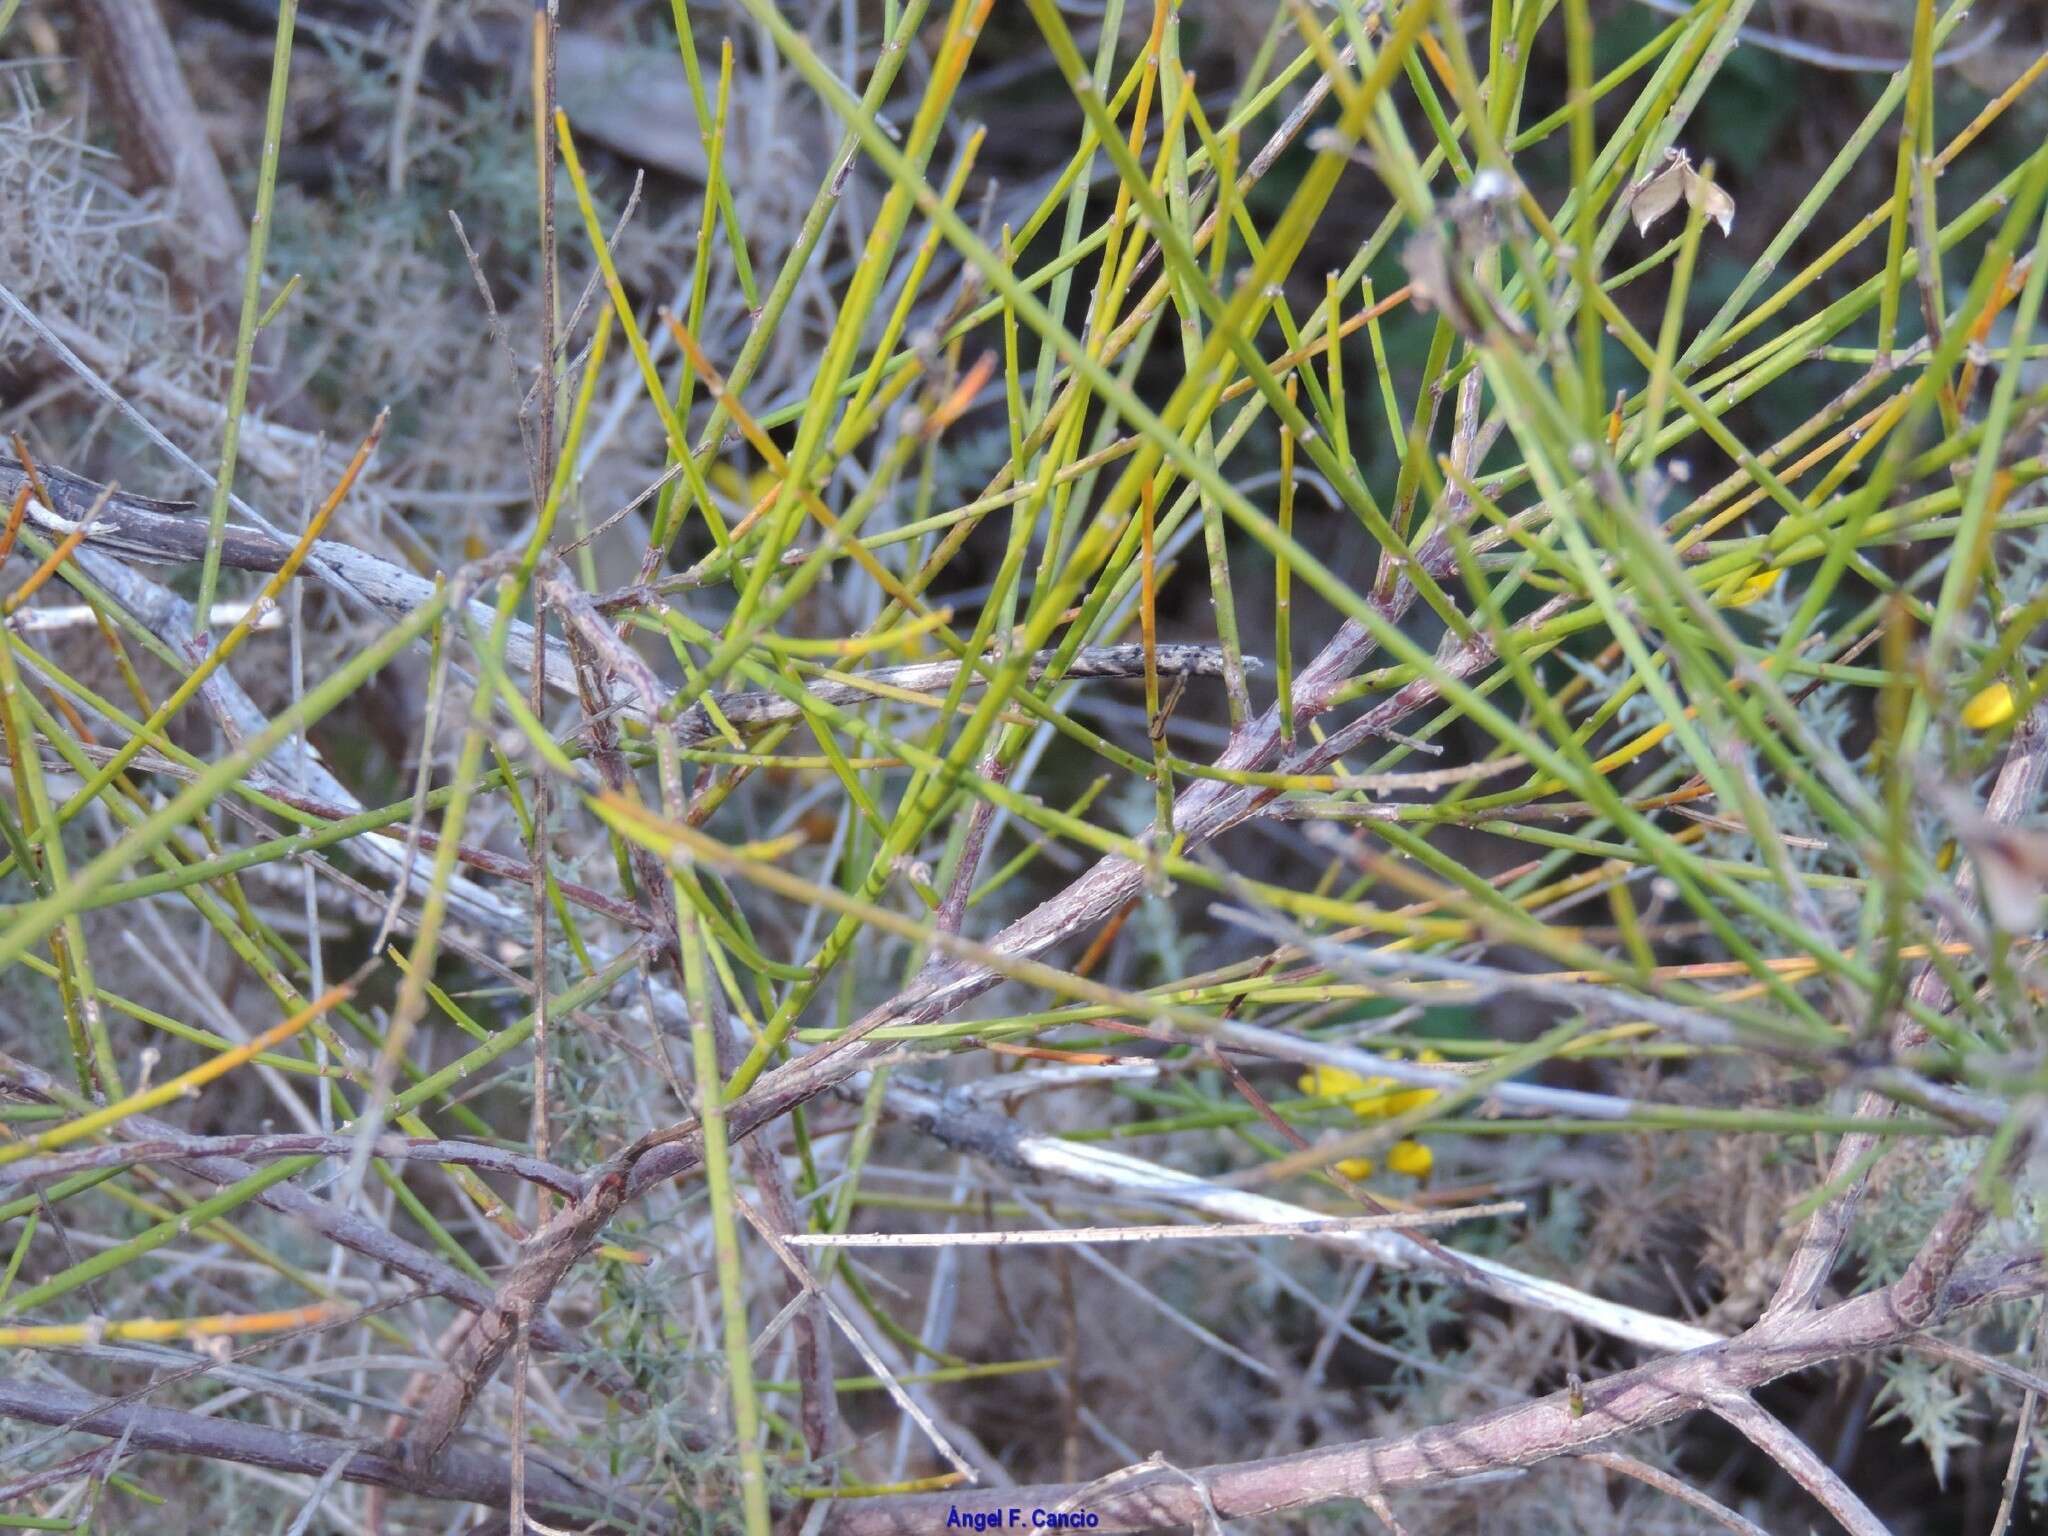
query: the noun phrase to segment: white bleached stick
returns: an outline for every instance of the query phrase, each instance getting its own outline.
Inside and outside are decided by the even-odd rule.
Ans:
[[[783,1240],[792,1246],[824,1248],[926,1248],[1038,1246],[1332,1235],[1363,1231],[1446,1225],[1489,1216],[1519,1214],[1527,1208],[1521,1201],[1510,1201],[1425,1212],[1405,1212],[1356,1218],[1317,1218],[1296,1222],[1249,1222],[1202,1225],[1187,1223],[1066,1229],[937,1233],[818,1233],[791,1235]]]

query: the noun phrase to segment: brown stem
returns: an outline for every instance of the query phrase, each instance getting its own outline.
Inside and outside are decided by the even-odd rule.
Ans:
[[[547,1302],[559,1282],[622,1203],[626,1188],[626,1166],[615,1162],[582,1198],[568,1205],[525,1243],[520,1257],[490,1303],[464,1333],[427,1396],[408,1441],[407,1459],[416,1472],[439,1465],[445,1447],[477,1393],[523,1326],[537,1333]]]

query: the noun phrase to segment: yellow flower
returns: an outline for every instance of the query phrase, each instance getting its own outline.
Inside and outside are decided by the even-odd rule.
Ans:
[[[1781,578],[1783,573],[1778,569],[1767,569],[1748,578],[1737,586],[1724,605],[1728,607],[1741,607],[1750,605],[1768,594]]]
[[[1319,1065],[1300,1073],[1297,1086],[1304,1095],[1339,1101],[1362,1122],[1392,1119],[1425,1107],[1440,1097],[1437,1088],[1403,1086],[1397,1079],[1381,1075],[1365,1076],[1341,1068]],[[1386,1161],[1388,1171],[1425,1180],[1433,1170],[1434,1158],[1429,1146],[1412,1139],[1403,1139],[1388,1150]],[[1334,1171],[1352,1180],[1364,1180],[1375,1171],[1371,1158],[1351,1157],[1334,1163]],[[1418,1053],[1417,1062],[1427,1065],[1441,1063],[1444,1058],[1436,1050],[1426,1049]]]
[[[1363,1077],[1342,1067],[1312,1067],[1297,1079],[1300,1091],[1314,1098],[1332,1098],[1363,1120],[1389,1120],[1431,1104],[1439,1096],[1434,1087],[1404,1087],[1396,1077]],[[1419,1141],[1404,1141],[1386,1154],[1386,1165],[1397,1173],[1425,1179],[1436,1160]],[[1363,1157],[1351,1157],[1336,1167],[1353,1178],[1363,1178],[1372,1171],[1372,1163]],[[1437,1051],[1424,1051],[1414,1058],[1424,1065],[1435,1065],[1445,1058]],[[1361,1174],[1351,1174],[1350,1163],[1362,1166]]]
[[[1438,1098],[1437,1089],[1404,1087],[1394,1078],[1379,1075],[1364,1077],[1345,1069],[1318,1065],[1300,1075],[1297,1085],[1304,1094],[1341,1101],[1361,1121],[1390,1119],[1423,1107]],[[1417,1058],[1422,1065],[1442,1062],[1440,1053],[1426,1048]]]
[[[1352,1106],[1360,1118],[1393,1118],[1423,1107],[1432,1102],[1439,1096],[1439,1089],[1413,1087],[1399,1087],[1396,1080],[1388,1078],[1374,1079],[1374,1085],[1382,1090],[1370,1106]],[[1418,1054],[1419,1064],[1430,1065],[1441,1063],[1444,1058],[1434,1049],[1426,1049]]]
[[[1434,1101],[1439,1095],[1438,1090],[1427,1088],[1409,1088],[1383,1095],[1371,1110],[1375,1118],[1391,1118],[1409,1113]]]
[[[2000,681],[1985,688],[1969,700],[1961,712],[1961,723],[1973,730],[1988,730],[2011,719],[2015,712],[2016,705],[2013,693],[2009,685]]]
[[[1433,1153],[1427,1145],[1413,1140],[1404,1140],[1395,1144],[1388,1153],[1387,1162],[1389,1170],[1419,1179],[1427,1178],[1433,1168]]]

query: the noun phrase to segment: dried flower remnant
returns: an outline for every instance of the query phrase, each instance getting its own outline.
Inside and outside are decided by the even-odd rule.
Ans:
[[[1694,169],[1687,151],[1676,148],[1667,151],[1665,167],[1635,182],[1624,195],[1639,234],[1646,234],[1658,222],[1682,204],[1698,209],[1705,217],[1718,225],[1725,236],[1731,233],[1737,205],[1730,194]]]

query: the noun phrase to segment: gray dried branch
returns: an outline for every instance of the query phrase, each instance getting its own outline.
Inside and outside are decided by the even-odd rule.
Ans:
[[[1746,1393],[1712,1397],[1708,1403],[1714,1413],[1739,1431],[1762,1450],[1831,1513],[1851,1536],[1891,1536],[1886,1526],[1844,1482],[1842,1478],[1781,1422],[1757,1405]]]
[[[785,1231],[746,1202],[738,1202],[740,1212],[777,1257],[795,1283],[803,1300],[831,1319],[874,1372],[898,1407],[918,1426],[941,1457],[970,1482],[977,1480],[975,1469],[952,1444],[934,1420],[903,1387],[848,1314],[821,1285],[802,1256],[785,1240]]]
[[[958,661],[935,661],[880,669],[846,681],[827,679],[807,684],[806,692],[826,703],[841,706],[875,702],[881,689],[894,689],[931,696],[934,706],[940,702],[938,695],[959,675]],[[1059,671],[1062,680],[1133,679],[1144,676],[1144,648],[1137,644],[1083,648]],[[716,695],[717,709],[736,727],[754,728],[799,718],[800,706],[779,693],[763,690]],[[1227,660],[1219,647],[1188,644],[1156,647],[1157,669],[1161,677],[1223,677]],[[677,719],[682,742],[689,745],[712,739],[719,733],[708,710],[699,702]],[[1048,651],[1035,657],[1027,675],[1033,683],[1045,678],[1055,659]],[[1256,658],[1245,657],[1248,670],[1261,665]]]
[[[31,503],[30,518],[53,536],[69,533],[106,497],[84,541],[87,548],[151,563],[191,564],[204,558],[207,530],[195,503],[139,497],[54,467],[37,465],[37,474],[48,488],[53,508]],[[434,597],[433,583],[389,561],[340,541],[323,539],[314,544],[314,557],[342,575],[379,609],[406,616]],[[930,694],[946,688],[958,674],[960,662],[944,661],[881,669],[853,681],[824,679],[807,689],[826,703],[840,706],[873,702],[882,688]],[[229,568],[255,572],[276,572],[291,554],[291,542],[259,530],[230,526],[223,539],[220,562]],[[782,694],[760,689],[719,695],[712,701],[735,727],[760,727],[798,718],[800,708]],[[1076,680],[1136,678],[1143,675],[1142,646],[1122,645],[1084,648],[1070,660],[1061,675]],[[1198,645],[1159,646],[1158,667],[1162,676],[1221,676],[1224,662],[1218,648]],[[543,652],[548,683],[566,694],[578,691],[567,643],[550,637]],[[709,710],[700,701],[678,717],[678,744],[689,747],[720,736]],[[505,663],[514,672],[534,665],[533,630],[515,618],[507,624]],[[27,477],[19,461],[0,453],[0,501],[10,501]],[[618,701],[634,714],[648,715],[647,695],[652,691],[666,706],[669,690],[654,687],[651,672],[636,681],[641,698]],[[493,632],[496,610],[480,599],[471,599],[466,613],[482,634]],[[570,592],[585,605],[591,601],[570,584],[558,582],[549,589],[559,603]],[[1043,677],[1053,658],[1050,653],[1033,661],[1032,680]]]
[[[1741,1536],[1769,1536],[1765,1529],[1679,1477],[1623,1453],[1611,1451],[1596,1451],[1585,1454],[1583,1460],[1640,1482],[1705,1513],[1719,1524]]]
[[[275,1213],[297,1221],[318,1236],[354,1252],[469,1311],[482,1312],[492,1304],[492,1290],[447,1263],[374,1222],[284,1182],[270,1186],[255,1196],[256,1202]],[[176,1161],[179,1168],[209,1183],[224,1187],[254,1176],[256,1167],[231,1156],[210,1153]],[[0,1057],[0,1068],[17,1088],[48,1102],[61,1102],[60,1086],[46,1072],[10,1057]],[[122,1119],[116,1133],[154,1143],[179,1143],[189,1139],[174,1127],[145,1114],[133,1114]],[[535,1325],[534,1340],[537,1347],[556,1352],[577,1348],[575,1337],[554,1320],[542,1317]]]
[[[888,1111],[949,1146],[1033,1177],[1053,1177],[1127,1198],[1166,1204],[1224,1221],[1297,1225],[1317,1219],[1318,1213],[1271,1197],[1229,1187],[1099,1146],[1036,1133],[1005,1116],[990,1113],[897,1076],[890,1081],[884,1099]],[[1448,1251],[1395,1230],[1320,1234],[1310,1240],[1342,1248],[1394,1268],[1473,1287],[1515,1305],[1556,1313],[1595,1330],[1661,1352],[1696,1349],[1717,1341],[1717,1335],[1685,1323],[1614,1303],[1485,1257]]]
[[[593,1243],[628,1195],[628,1176],[653,1144],[645,1137],[613,1159],[589,1181],[583,1193],[527,1239],[516,1265],[456,1344],[424,1402],[408,1440],[407,1457],[413,1468],[423,1470],[436,1462],[476,1395],[522,1331],[530,1331],[537,1344],[547,1323],[546,1302],[569,1269]]]
[[[121,492],[114,496],[85,543],[87,549],[152,563],[197,564],[204,559],[208,527],[194,502],[157,500]],[[396,615],[409,614],[433,598],[435,584],[389,561],[337,540],[316,540],[309,565],[331,570],[375,607]],[[48,532],[59,535],[69,532],[101,493],[98,483],[53,466],[37,465],[37,474],[47,487],[53,507],[31,502],[30,516]],[[266,530],[229,526],[223,538],[220,557],[223,567],[258,572],[278,571],[291,552],[292,541]],[[531,663],[533,642],[530,627],[515,619],[508,628],[506,662],[517,669]],[[26,477],[19,461],[0,454],[0,496],[11,501]],[[573,690],[566,651],[552,644],[548,653],[550,680],[565,691]],[[489,633],[496,617],[493,607],[473,598],[467,611],[483,633]]]

